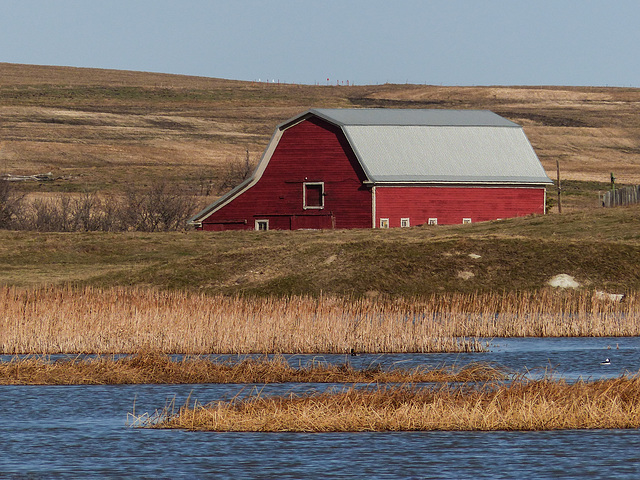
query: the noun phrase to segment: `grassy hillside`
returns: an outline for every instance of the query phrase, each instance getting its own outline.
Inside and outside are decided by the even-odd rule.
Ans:
[[[449,291],[461,292],[531,290],[544,288],[551,277],[563,273],[571,275],[586,288],[620,292],[640,289],[640,207],[624,208],[523,218],[459,226],[417,227],[408,229],[339,231],[201,232],[141,234],[0,232],[0,284],[32,286],[48,283],[72,283],[97,286],[136,285],[240,295],[336,294],[343,295],[419,295]]]
[[[217,187],[231,165],[244,159],[248,150],[252,162],[258,160],[277,124],[309,107],[369,107],[489,109],[523,125],[550,178],[556,178],[556,159],[560,162],[564,187],[563,214],[534,217],[472,225],[380,231],[196,233],[152,234],[43,234],[0,231],[0,283],[18,285],[70,282],[97,285],[134,284],[238,294],[334,293],[363,295],[392,294],[410,295],[444,291],[542,289],[550,277],[559,273],[571,274],[586,287],[620,291],[640,288],[640,210],[636,207],[605,210],[598,208],[598,192],[607,189],[611,171],[621,184],[640,183],[640,89],[615,88],[533,87],[446,87],[423,85],[327,86],[282,85],[135,72],[0,64],[0,174],[32,174],[53,172],[55,182],[20,184],[15,187],[29,196],[91,192],[117,194],[129,186],[144,186],[163,179],[199,196],[199,205],[206,205],[225,190]],[[555,190],[549,189],[549,197],[555,201]]]
[[[549,176],[556,179],[556,160],[560,161],[563,179],[606,183],[613,171],[621,184],[640,183],[640,89],[619,88],[555,87],[445,87],[424,85],[328,86],[283,85],[137,72],[0,64],[0,173],[25,174],[52,172],[59,180],[47,185],[37,187],[37,191],[118,191],[128,184],[141,185],[162,178],[200,193],[202,184],[219,177],[230,162],[244,159],[247,149],[253,162],[258,160],[277,124],[310,107],[372,107],[489,109],[523,125]]]

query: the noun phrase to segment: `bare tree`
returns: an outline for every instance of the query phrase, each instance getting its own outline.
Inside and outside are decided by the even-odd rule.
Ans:
[[[249,151],[247,147],[245,158],[243,159],[237,159],[228,163],[225,171],[222,175],[218,184],[218,193],[222,193],[238,185],[249,177],[257,165],[250,160]]]
[[[5,188],[5,182],[0,182],[0,228],[17,228],[41,231],[125,231],[130,230],[151,232],[177,230],[186,226],[186,222],[195,210],[196,204],[194,196],[185,194],[177,188],[162,182],[156,183],[146,190],[129,189],[122,198],[108,197],[104,199],[94,193],[87,193],[75,198],[62,194],[55,198],[34,200],[19,207]]]
[[[23,198],[15,193],[9,181],[0,178],[0,228],[13,228],[19,219],[21,211]]]
[[[157,182],[146,191],[142,192],[131,189],[126,194],[120,217],[127,229],[143,231],[165,231],[176,230],[185,226],[187,221],[195,209],[195,198],[191,195],[185,195],[175,187],[170,186],[163,182]]]

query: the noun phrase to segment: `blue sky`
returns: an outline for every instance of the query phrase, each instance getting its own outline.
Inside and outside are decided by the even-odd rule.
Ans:
[[[634,0],[209,0],[0,0],[0,62],[106,68],[171,73],[244,80],[265,80],[307,84],[349,82],[357,84],[410,83],[445,85],[595,85],[640,87],[640,1]]]

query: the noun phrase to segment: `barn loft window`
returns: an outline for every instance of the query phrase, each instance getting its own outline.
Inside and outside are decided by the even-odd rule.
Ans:
[[[401,227],[410,227],[410,219],[408,218],[401,218]]]
[[[437,225],[437,222],[438,224],[437,218],[429,218],[428,221],[428,225]]]
[[[255,220],[255,230],[260,231],[265,231],[269,230],[269,222],[268,218],[263,220]]]
[[[320,209],[324,208],[324,182],[303,183],[303,199],[304,203],[303,205],[304,209]]]
[[[389,219],[387,218],[380,218],[380,228],[389,228]]]

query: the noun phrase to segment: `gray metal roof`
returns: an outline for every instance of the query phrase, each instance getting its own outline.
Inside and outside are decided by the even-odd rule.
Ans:
[[[546,183],[550,181],[521,128],[469,127],[427,127],[405,126],[398,127],[362,126],[349,126],[343,128],[357,156],[361,161],[370,180],[376,182],[410,181],[423,182],[485,182]]]
[[[370,182],[514,183],[545,184],[551,183],[521,126],[490,111],[479,110],[373,109],[314,109],[297,118],[315,115],[341,127]]]

